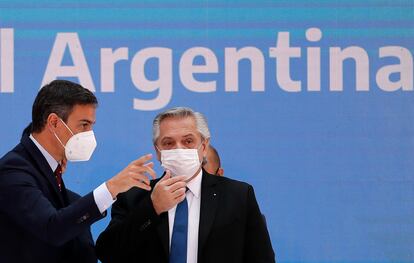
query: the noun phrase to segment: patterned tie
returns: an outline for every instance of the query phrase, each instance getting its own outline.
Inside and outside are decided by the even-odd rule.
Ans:
[[[62,168],[60,164],[59,163],[54,173],[58,186],[59,190],[62,191]]]
[[[170,263],[187,263],[187,243],[188,221],[188,206],[187,199],[185,199],[177,205],[174,222],[172,237],[171,244],[170,259]]]

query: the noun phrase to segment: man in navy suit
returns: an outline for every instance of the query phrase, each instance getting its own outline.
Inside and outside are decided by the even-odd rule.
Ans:
[[[108,227],[98,238],[96,247],[98,258],[105,263],[123,263],[127,262],[158,263],[275,263],[275,258],[268,232],[264,222],[251,185],[224,177],[211,175],[202,168],[202,161],[206,156],[210,138],[210,133],[204,115],[189,108],[179,107],[160,113],[153,121],[153,143],[162,166],[166,171],[163,178],[151,181],[152,190],[150,192],[135,188],[120,194],[112,209],[112,218]]]
[[[44,263],[51,262],[80,262],[91,263],[97,261],[94,250],[94,245],[90,231],[90,225],[105,216],[107,208],[111,206],[119,193],[126,191],[135,186],[150,191],[148,173],[154,178],[153,163],[148,163],[152,155],[146,155],[132,162],[119,173],[83,197],[76,194],[67,189],[62,178],[62,166],[66,166],[66,161],[88,161],[97,145],[92,129],[95,122],[97,99],[90,91],[77,84],[62,80],[55,80],[41,89],[34,102],[32,110],[32,123],[24,132],[20,143],[12,150],[0,159],[0,263],[17,263],[34,262]]]

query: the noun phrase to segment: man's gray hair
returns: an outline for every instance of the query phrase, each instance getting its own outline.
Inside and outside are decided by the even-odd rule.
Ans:
[[[174,118],[178,117],[179,118],[192,117],[195,119],[197,130],[200,132],[201,136],[204,140],[210,138],[210,132],[207,123],[207,121],[204,115],[198,112],[193,111],[191,108],[185,107],[176,107],[167,110],[161,113],[156,116],[153,122],[153,143],[155,144],[160,134],[160,125],[161,121],[167,118],[174,117]]]

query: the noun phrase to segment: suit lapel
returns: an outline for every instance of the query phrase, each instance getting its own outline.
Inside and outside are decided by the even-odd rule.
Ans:
[[[219,200],[220,194],[217,187],[216,188],[217,181],[215,177],[207,174],[203,171],[202,185],[201,190],[201,202],[200,211],[199,234],[199,238],[198,255],[202,255],[202,250],[204,246],[209,234],[214,221]]]
[[[21,141],[22,144],[25,148],[30,154],[30,156],[34,159],[34,163],[37,167],[39,169],[40,173],[43,177],[45,177],[49,184],[59,201],[61,206],[63,207],[64,205],[64,201],[57,185],[53,172],[45,158],[37,147],[29,137],[28,135],[23,135]]]

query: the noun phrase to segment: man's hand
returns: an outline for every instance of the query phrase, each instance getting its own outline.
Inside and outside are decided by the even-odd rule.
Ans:
[[[147,190],[151,190],[150,184],[150,180],[146,174],[148,174],[154,179],[157,177],[153,169],[154,164],[152,162],[146,163],[148,161],[152,158],[152,154],[147,154],[132,162],[123,170],[115,176],[106,182],[107,187],[114,200],[118,194],[126,191],[135,186]]]
[[[171,173],[167,170],[163,178],[154,186],[154,190],[151,194],[151,199],[155,210],[158,215],[170,209],[185,199],[186,195],[186,187],[185,176],[179,176],[171,177]]]

